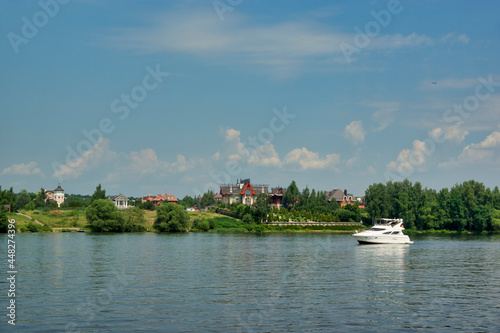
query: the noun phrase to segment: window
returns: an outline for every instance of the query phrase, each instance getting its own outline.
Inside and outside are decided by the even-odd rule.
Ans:
[[[397,235],[401,232],[397,231],[392,232],[393,235]]]
[[[387,231],[389,232],[385,232],[382,234],[391,234],[391,231]]]
[[[374,231],[382,231],[386,229],[382,228],[378,228],[374,227],[369,230]]]

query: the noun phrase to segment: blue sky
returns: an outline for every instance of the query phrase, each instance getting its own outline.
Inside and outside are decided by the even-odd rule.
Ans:
[[[431,188],[449,187],[471,178],[493,187],[500,184],[500,3],[496,1],[408,1],[173,1],[0,1],[0,95],[2,120],[0,124],[0,186],[33,191],[55,188],[59,182],[67,193],[91,194],[100,182],[108,193],[132,196],[166,193],[178,196],[193,195],[243,177],[274,186],[286,186],[294,179],[299,186],[327,190],[338,187],[360,196],[371,183],[407,178]]]

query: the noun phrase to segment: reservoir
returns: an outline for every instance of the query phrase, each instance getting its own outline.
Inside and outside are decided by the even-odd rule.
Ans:
[[[359,245],[351,235],[316,233],[227,234],[221,233],[158,234],[154,233],[120,234],[56,233],[21,233],[16,235],[16,327],[7,324],[8,289],[7,272],[7,234],[0,235],[4,256],[1,260],[0,267],[3,277],[0,281],[2,317],[0,331],[47,332],[116,332],[139,331],[194,332],[344,332],[353,331],[386,332],[416,331],[437,332],[500,332],[500,236],[410,236],[415,243],[411,245]]]

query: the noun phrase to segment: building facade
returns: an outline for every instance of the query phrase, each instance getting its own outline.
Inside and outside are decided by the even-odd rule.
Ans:
[[[333,189],[335,190],[329,191],[331,192],[325,191],[326,196],[327,194],[327,199],[330,203],[333,200],[340,204],[341,208],[349,204],[352,204],[357,201],[353,195],[352,194],[348,194],[347,190],[341,191],[343,190],[337,189]]]
[[[283,207],[283,197],[286,190],[286,188],[279,187],[277,188],[273,188],[271,189],[270,198],[270,204],[271,208],[275,208],[280,209]]]
[[[178,204],[178,200],[175,196],[166,194],[165,195],[159,194],[157,196],[153,196],[149,195],[150,196],[145,196],[142,198],[142,202],[144,203],[148,201],[150,201],[154,203],[155,207],[164,203],[165,202],[173,203],[174,204]]]
[[[268,185],[252,185],[249,179],[239,180],[236,184],[225,184],[220,186],[220,194],[222,198],[221,202],[225,204],[239,203],[240,204],[252,205],[256,200],[257,195],[263,193],[261,194],[269,195]]]
[[[45,201],[53,201],[57,202],[59,208],[61,204],[65,202],[65,196],[64,191],[60,185],[59,183],[58,186],[55,190],[51,191],[45,191],[46,198]]]
[[[120,193],[118,196],[108,196],[108,199],[112,201],[113,201],[117,208],[121,210],[124,209],[128,208],[128,203],[129,199],[125,196]]]

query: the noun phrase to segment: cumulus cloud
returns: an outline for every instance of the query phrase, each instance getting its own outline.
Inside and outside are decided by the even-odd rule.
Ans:
[[[52,176],[61,179],[72,179],[77,178],[85,172],[99,166],[102,162],[111,160],[117,157],[117,154],[109,149],[109,145],[110,143],[108,139],[100,139],[99,142],[92,146],[89,150],[84,152],[80,157],[69,160],[66,164],[62,165],[55,163],[53,164],[54,172]]]
[[[251,152],[248,160],[249,164],[260,166],[269,166],[280,167],[282,164],[278,154],[273,145],[269,142],[267,142]]]
[[[488,135],[481,143],[473,143],[466,146],[458,157],[441,163],[437,166],[443,169],[447,169],[461,166],[472,165],[498,165],[500,162],[500,131],[495,131]]]
[[[351,142],[356,145],[364,142],[365,138],[365,130],[364,132],[362,121],[354,121],[345,127],[345,129],[343,135],[345,138]]]
[[[329,168],[337,170],[336,166],[340,163],[340,155],[336,154],[329,154],[324,157],[326,158],[320,158],[318,153],[309,151],[305,147],[301,148],[297,148],[291,151],[285,156],[284,160],[284,164],[299,164],[302,170],[315,169],[327,169]]]
[[[233,129],[230,128],[225,131],[225,140],[228,141],[232,141],[236,139],[239,139],[240,135],[240,131]]]
[[[31,161],[31,162],[24,164],[25,163],[18,164],[14,164],[11,166],[4,169],[3,170],[1,174],[4,175],[19,175],[23,176],[34,175],[39,175],[43,176],[41,169],[37,167],[37,162]]]
[[[413,141],[412,149],[403,149],[399,154],[396,160],[391,162],[386,165],[386,170],[397,173],[400,173],[402,176],[410,174],[414,171],[421,172],[426,170],[426,166],[427,158],[430,149],[425,142],[418,140]]]
[[[191,169],[196,165],[196,161],[192,160],[187,160],[184,155],[179,154],[175,162],[162,161],[158,158],[157,154],[152,148],[147,148],[137,152],[131,152],[127,157],[129,164],[123,166],[123,169],[136,174],[154,174],[179,173]]]
[[[454,141],[458,143],[461,143],[469,133],[469,132],[461,127],[450,126],[448,127],[440,128],[440,127],[432,129],[428,133],[429,137],[433,139],[437,142],[440,142],[443,138],[450,141]]]

